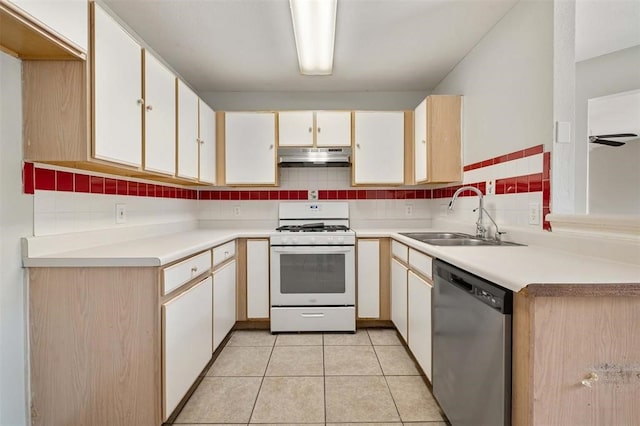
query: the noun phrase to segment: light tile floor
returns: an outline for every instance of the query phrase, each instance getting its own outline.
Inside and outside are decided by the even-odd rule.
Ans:
[[[393,329],[362,329],[353,334],[327,333],[271,335],[268,331],[235,331],[174,423],[178,425],[297,425],[384,426],[388,425],[437,426],[447,425],[434,399],[414,363]]]

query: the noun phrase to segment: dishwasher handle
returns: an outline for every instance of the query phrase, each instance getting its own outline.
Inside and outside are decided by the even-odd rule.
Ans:
[[[464,280],[465,279],[455,274],[451,273],[450,278],[450,282],[459,288],[464,290],[470,293],[473,293],[473,285]]]

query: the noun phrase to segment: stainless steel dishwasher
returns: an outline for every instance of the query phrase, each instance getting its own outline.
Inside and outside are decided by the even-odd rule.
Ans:
[[[512,292],[437,259],[434,263],[433,335],[433,393],[453,426],[496,426],[511,425],[511,336]]]

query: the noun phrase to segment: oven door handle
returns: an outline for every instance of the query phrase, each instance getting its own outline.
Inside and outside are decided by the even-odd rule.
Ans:
[[[290,253],[294,254],[313,253],[323,254],[326,253],[348,253],[354,251],[354,246],[272,246],[271,250],[276,253]]]

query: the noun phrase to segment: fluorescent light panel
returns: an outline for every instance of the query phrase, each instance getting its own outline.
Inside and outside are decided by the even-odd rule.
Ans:
[[[294,34],[296,42],[300,72],[305,75],[332,75],[336,17],[337,0],[290,0],[290,6],[292,17]]]

